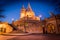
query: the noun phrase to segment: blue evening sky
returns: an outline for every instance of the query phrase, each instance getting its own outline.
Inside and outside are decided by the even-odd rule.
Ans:
[[[1,19],[4,23],[6,21],[10,23],[12,22],[12,18],[14,18],[14,21],[18,20],[20,16],[20,12],[22,5],[24,5],[26,9],[28,5],[29,2],[31,6],[31,7],[34,12],[36,16],[42,15],[41,19],[47,18],[50,17],[49,13],[52,12],[54,12],[54,14],[57,14],[57,12],[55,12],[55,8],[58,6],[56,5],[60,2],[55,2],[51,0],[51,1],[38,0],[32,1],[33,0],[28,1],[30,0],[23,1],[25,0],[21,1],[23,0],[12,0],[14,1],[10,0],[12,1],[2,1],[2,3],[0,3],[1,4],[5,4],[2,9],[4,9],[4,11],[2,12],[5,17],[6,18],[1,18]]]

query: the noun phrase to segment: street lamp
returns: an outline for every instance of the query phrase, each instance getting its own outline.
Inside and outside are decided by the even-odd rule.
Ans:
[[[12,18],[12,21],[14,21],[14,18]]]
[[[39,15],[40,21],[42,16],[43,15]]]
[[[41,23],[42,29],[43,29],[43,33],[45,33],[45,27],[44,22],[41,21],[42,15],[39,15]]]
[[[12,18],[12,23],[14,26],[14,18]]]

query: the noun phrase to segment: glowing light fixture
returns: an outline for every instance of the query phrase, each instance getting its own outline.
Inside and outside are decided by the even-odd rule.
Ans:
[[[0,24],[0,28],[4,25]]]
[[[43,15],[39,15],[40,19],[42,16]]]
[[[14,18],[12,18],[12,21],[14,21]]]

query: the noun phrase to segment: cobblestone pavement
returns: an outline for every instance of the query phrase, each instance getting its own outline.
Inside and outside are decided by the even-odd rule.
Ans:
[[[29,35],[21,36],[17,36],[13,38],[7,39],[8,40],[60,40],[60,35],[56,35],[50,34],[46,34],[40,35],[42,34],[38,35],[40,34],[36,35],[35,35],[31,34],[33,35]]]

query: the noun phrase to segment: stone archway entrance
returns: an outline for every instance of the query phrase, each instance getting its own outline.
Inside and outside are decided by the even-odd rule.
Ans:
[[[49,23],[47,26],[47,33],[55,33],[55,28],[54,24]]]

